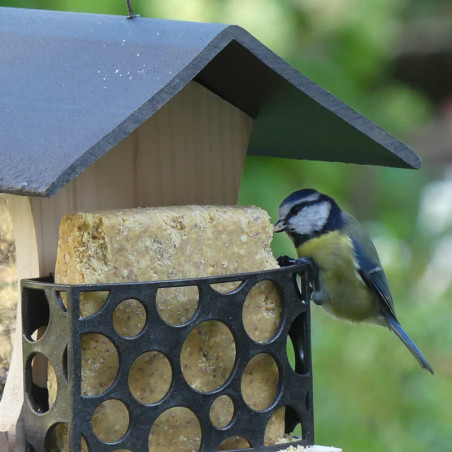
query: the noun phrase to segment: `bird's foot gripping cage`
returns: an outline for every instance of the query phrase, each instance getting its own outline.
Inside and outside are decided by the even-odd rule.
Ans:
[[[25,397],[24,414],[27,450],[37,452],[55,450],[50,444],[58,429],[66,435],[67,451],[118,451],[170,450],[170,443],[151,446],[158,421],[168,415],[163,422],[165,430],[179,414],[190,428],[181,427],[180,435],[192,443],[192,449],[207,452],[227,449],[228,439],[234,438],[231,449],[274,451],[284,449],[288,444],[266,445],[266,437],[274,417],[282,413],[283,431],[290,433],[301,423],[302,433],[292,444],[313,445],[314,439],[309,299],[310,298],[309,265],[299,262],[286,268],[227,276],[179,280],[113,284],[77,285],[60,285],[52,283],[51,278],[22,281],[23,349],[25,380]],[[233,345],[234,355],[223,381],[217,387],[200,390],[186,371],[187,338],[194,334],[206,334],[199,328],[213,322],[221,323]],[[281,305],[280,321],[274,336],[262,343],[252,339],[242,318],[247,296],[251,289],[263,281],[268,281],[276,287]],[[88,335],[102,338],[117,352],[117,369],[110,381],[94,395],[83,393],[83,378],[89,378],[84,369],[83,340]],[[156,299],[159,289],[197,287],[199,293],[198,306],[190,319],[181,325],[170,325],[162,319]],[[266,377],[247,371],[251,362],[258,356],[272,362],[276,372],[275,388],[271,403],[262,409],[250,406],[242,386],[246,374],[250,383]],[[134,337],[124,337],[114,319],[115,311],[124,300],[134,301],[145,314]],[[80,300],[83,293],[105,293],[106,300],[99,311],[88,317],[80,318]],[[138,364],[138,373],[149,375],[148,386],[157,380],[163,385],[151,399],[142,400],[133,380],[134,369]],[[94,425],[111,422],[111,415],[103,417],[102,410],[109,405],[115,408],[115,418],[126,419],[114,438],[104,436]],[[236,281],[239,286],[227,293],[219,293],[216,284]],[[221,362],[222,357],[200,347],[196,352]],[[44,381],[39,381],[39,363],[45,364]],[[220,417],[216,419],[215,408],[220,400],[221,410]],[[152,366],[156,359],[162,364],[159,369]],[[100,352],[99,366],[107,358]],[[146,364],[153,368],[146,374]],[[55,381],[49,384],[51,372]],[[100,339],[99,349],[105,345]],[[244,443],[233,442],[240,438]]]

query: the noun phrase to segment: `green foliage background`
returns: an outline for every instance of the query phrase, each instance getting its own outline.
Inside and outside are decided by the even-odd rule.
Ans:
[[[420,171],[405,170],[330,163],[249,157],[246,162],[239,203],[263,206],[276,222],[278,204],[290,192],[303,187],[313,187],[336,198],[340,205],[366,224],[374,238],[391,285],[399,318],[407,331],[427,356],[436,373],[434,377],[422,370],[397,338],[385,329],[366,325],[351,325],[329,317],[313,305],[313,350],[316,444],[341,446],[345,452],[372,451],[446,452],[452,450],[452,290],[445,275],[442,291],[435,280],[435,257],[452,231],[452,214],[441,228],[427,227],[422,218],[432,219],[422,201],[434,189],[447,191],[449,179],[427,162]],[[433,13],[438,2],[411,0],[133,0],[134,10],[142,16],[187,20],[234,23],[242,26],[295,67],[347,103],[401,139],[410,142],[413,130],[422,128],[436,113],[432,105],[421,94],[390,77],[389,65],[396,43],[407,20],[417,13]],[[126,2],[121,0],[0,0],[0,5],[115,14],[126,14]],[[282,235],[274,239],[274,255],[294,254],[291,243]],[[415,149],[427,160],[429,149]],[[452,255],[444,265],[452,271]]]

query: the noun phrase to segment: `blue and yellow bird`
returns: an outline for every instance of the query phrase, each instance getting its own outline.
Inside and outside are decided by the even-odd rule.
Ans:
[[[279,219],[274,228],[275,232],[286,232],[294,243],[298,256],[310,259],[319,269],[319,286],[312,294],[312,300],[334,316],[356,322],[367,322],[387,327],[395,333],[417,360],[421,366],[433,374],[433,370],[419,349],[403,329],[397,319],[388,282],[372,240],[361,224],[350,215],[342,210],[333,199],[312,189],[303,189],[293,193],[283,200],[279,208]]]

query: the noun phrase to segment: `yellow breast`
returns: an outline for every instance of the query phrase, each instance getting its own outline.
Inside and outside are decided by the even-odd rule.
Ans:
[[[360,321],[373,317],[378,309],[378,302],[376,298],[364,283],[356,268],[354,261],[353,245],[351,239],[338,231],[334,231],[304,242],[297,250],[298,256],[311,258],[319,268],[320,288],[328,293],[330,300],[324,307],[328,311],[336,316],[354,321]]]
[[[337,230],[307,241],[300,246],[297,250],[299,257],[310,257],[322,271],[339,271],[343,272],[354,271],[354,266],[351,253],[352,245],[351,239],[347,235],[342,234]]]

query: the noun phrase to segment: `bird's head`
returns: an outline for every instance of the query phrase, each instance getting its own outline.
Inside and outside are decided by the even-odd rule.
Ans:
[[[336,230],[341,228],[343,224],[342,213],[336,202],[331,198],[312,189],[303,189],[293,193],[283,200],[279,207],[279,219],[274,228],[274,232],[286,232],[293,241],[297,247],[305,241],[330,231]]]

